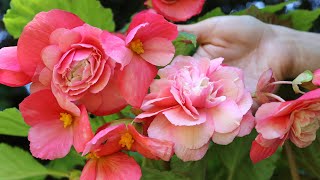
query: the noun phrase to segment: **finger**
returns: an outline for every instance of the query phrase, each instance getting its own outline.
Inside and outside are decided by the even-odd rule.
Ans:
[[[205,43],[208,39],[212,38],[213,33],[215,28],[218,21],[216,20],[219,18],[211,18],[194,24],[186,25],[178,25],[178,30],[184,32],[190,33],[195,35],[197,36],[197,40],[199,44]]]
[[[222,57],[224,57],[228,54],[226,54],[226,50],[225,48],[212,45],[205,45],[200,47],[199,47],[195,54],[193,56],[197,58],[202,57],[207,57],[211,59]]]

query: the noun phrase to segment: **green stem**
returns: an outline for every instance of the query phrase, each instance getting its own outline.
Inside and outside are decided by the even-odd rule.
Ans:
[[[70,177],[68,173],[63,172],[50,169],[47,170],[47,175],[56,176],[69,178]]]
[[[287,141],[287,143],[285,143],[285,150],[287,157],[290,170],[291,176],[292,176],[292,180],[300,180],[300,176],[299,176],[297,167],[296,163],[292,150],[290,146]]]

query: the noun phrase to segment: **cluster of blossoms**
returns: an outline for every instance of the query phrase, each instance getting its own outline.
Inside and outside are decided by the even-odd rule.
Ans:
[[[148,158],[169,161],[174,154],[184,161],[195,161],[203,158],[212,142],[223,145],[231,143],[235,137],[247,136],[255,126],[259,134],[253,143],[250,155],[254,163],[271,156],[288,138],[299,147],[306,147],[315,139],[316,131],[319,127],[320,99],[320,90],[312,90],[296,100],[285,102],[270,102],[276,99],[273,93],[276,84],[271,70],[265,72],[258,82],[256,95],[257,101],[262,104],[254,117],[251,110],[253,100],[249,91],[245,88],[243,73],[241,69],[223,64],[223,58],[210,59],[185,56],[174,57],[175,49],[172,42],[178,35],[177,26],[167,21],[162,15],[175,21],[183,21],[200,12],[204,1],[187,0],[179,4],[180,1],[164,1],[152,0],[152,5],[159,14],[149,10],[140,12],[134,16],[125,34],[115,34],[87,25],[74,14],[60,10],[54,10],[39,13],[24,29],[16,47],[7,47],[0,50],[0,83],[10,86],[21,86],[31,83],[31,94],[19,106],[26,123],[31,126],[28,137],[32,155],[38,158],[51,160],[66,156],[72,147],[88,159],[81,176],[82,180],[107,179],[140,179],[141,169],[134,159],[124,152],[135,151]],[[95,133],[92,130],[88,113],[98,116],[104,116],[119,112],[128,105],[140,110],[135,118],[115,120],[100,127]],[[184,5],[196,8],[192,14],[184,14]],[[177,18],[170,15],[171,8],[178,8]],[[319,85],[319,80],[314,77],[314,84]]]

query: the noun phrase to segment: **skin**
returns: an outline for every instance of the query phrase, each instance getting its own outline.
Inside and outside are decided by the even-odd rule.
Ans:
[[[250,91],[254,92],[258,80],[261,74],[271,67],[277,80],[282,80],[295,77],[303,71],[308,69],[312,71],[320,67],[320,36],[314,33],[302,32],[283,27],[264,23],[251,16],[221,16],[208,19],[192,25],[182,25],[178,26],[179,31],[189,32],[197,35],[197,39],[200,46],[194,56],[197,57],[206,57],[210,58],[225,57],[224,63],[229,65],[238,67],[244,70],[245,82]]]

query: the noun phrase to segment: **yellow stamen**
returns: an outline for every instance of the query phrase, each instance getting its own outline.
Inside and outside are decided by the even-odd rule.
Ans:
[[[60,113],[60,120],[63,121],[64,127],[65,128],[66,128],[71,125],[73,121],[72,117],[73,116],[67,113]]]
[[[121,141],[120,139],[119,143],[122,147],[126,147],[129,151],[130,150],[133,143],[134,143],[134,139],[133,139],[131,134],[127,132],[128,133],[126,133],[121,136]]]
[[[88,159],[99,159],[100,157],[94,152],[90,152],[92,153],[89,153],[85,156],[87,160]]]
[[[140,40],[141,39],[135,39],[137,40],[133,40],[130,44],[130,46],[131,50],[138,54],[140,54],[144,53],[143,44]]]

